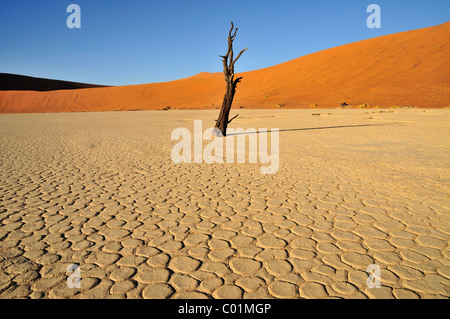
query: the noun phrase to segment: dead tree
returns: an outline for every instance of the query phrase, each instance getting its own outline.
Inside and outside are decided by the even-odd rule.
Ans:
[[[236,90],[236,87],[242,78],[243,77],[234,78],[234,65],[240,57],[248,48],[243,49],[234,60],[233,57],[233,42],[236,36],[238,28],[234,28],[233,22],[231,22],[231,28],[229,32],[228,39],[228,48],[227,52],[225,56],[220,56],[223,60],[223,66],[224,78],[226,82],[226,92],[223,101],[222,107],[218,118],[215,127],[221,132],[222,136],[226,136],[226,132],[228,124],[235,118],[237,117],[237,115],[230,120],[229,119],[229,115]]]

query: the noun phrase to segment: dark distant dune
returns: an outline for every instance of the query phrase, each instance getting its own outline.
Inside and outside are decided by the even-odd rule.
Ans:
[[[3,91],[11,90],[12,91],[42,91],[65,90],[106,87],[105,86],[74,82],[41,78],[34,77],[28,76],[4,73],[0,73],[0,90]]]

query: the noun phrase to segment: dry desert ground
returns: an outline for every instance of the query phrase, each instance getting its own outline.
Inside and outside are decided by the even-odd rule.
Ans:
[[[27,114],[1,114],[0,120],[0,298],[351,298],[450,298],[450,170],[450,111],[441,109],[282,110],[232,110],[232,114],[241,113],[230,127],[279,128],[279,171],[274,175],[261,175],[259,163],[207,163],[175,164],[171,158],[171,149],[177,143],[170,138],[174,128],[185,127],[192,131],[194,120],[203,120],[203,127],[213,126],[219,110]],[[80,288],[69,288],[67,267],[73,264],[80,265]],[[369,288],[367,268],[372,263],[380,268],[380,288]]]

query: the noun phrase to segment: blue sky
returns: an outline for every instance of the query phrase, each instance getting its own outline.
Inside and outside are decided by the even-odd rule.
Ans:
[[[120,0],[0,0],[0,72],[107,85],[122,85],[169,81],[186,77],[202,72],[222,72],[222,65],[219,55],[226,53],[226,37],[232,20],[239,29],[235,44],[235,51],[249,47],[236,65],[236,72],[248,71],[275,65],[311,53],[332,47],[383,35],[436,25],[449,21],[450,5],[449,0],[295,0],[231,0],[227,1],[205,0]],[[371,2],[381,6],[381,29],[369,29],[366,24],[367,17],[366,8]],[[67,16],[66,7],[73,2],[81,7],[81,29],[69,29],[66,24]]]

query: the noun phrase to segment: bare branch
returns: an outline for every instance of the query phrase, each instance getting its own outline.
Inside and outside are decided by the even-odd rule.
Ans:
[[[238,29],[239,28],[235,28],[234,34],[231,36],[231,39],[234,40],[236,36]]]
[[[229,66],[232,60],[233,62],[233,53],[234,55],[233,48],[233,44],[232,46],[233,39],[229,39],[231,42],[230,41],[231,45],[230,43],[230,48],[229,63],[230,61]]]
[[[236,88],[236,85],[240,82],[243,77],[238,77],[238,78],[234,80],[234,85]]]
[[[248,48],[248,47],[244,49],[243,49],[232,63],[232,65],[233,67],[235,63],[240,57],[243,53],[244,52],[249,49]]]
[[[228,121],[228,124],[232,122],[231,121],[238,117],[239,115],[238,113],[237,115],[233,117],[233,118]]]
[[[234,27],[234,25],[232,21],[231,22],[231,27],[229,32],[229,36],[231,37],[231,33]]]

